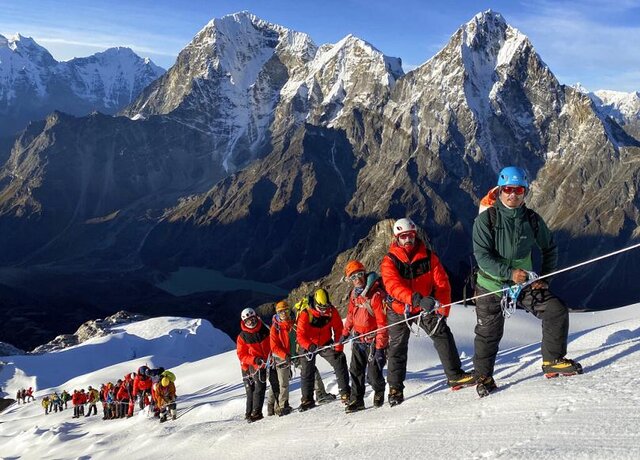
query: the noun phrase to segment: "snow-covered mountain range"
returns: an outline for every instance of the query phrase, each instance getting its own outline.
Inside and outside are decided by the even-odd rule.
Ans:
[[[569,356],[581,361],[585,369],[584,375],[546,380],[541,374],[540,322],[521,310],[507,320],[494,374],[500,391],[480,400],[473,388],[450,392],[430,338],[423,335],[410,337],[405,402],[394,407],[371,408],[373,395],[368,386],[365,403],[369,410],[347,415],[339,401],[282,417],[269,417],[248,425],[244,420],[245,395],[233,341],[205,321],[173,317],[157,318],[122,326],[107,336],[91,339],[74,347],[41,355],[0,357],[0,385],[11,397],[18,389],[33,386],[38,401],[24,405],[14,404],[0,414],[0,442],[3,456],[11,458],[153,458],[162,457],[244,459],[248,458],[313,459],[425,458],[533,458],[636,459],[640,454],[638,378],[636,370],[640,365],[639,304],[605,312],[572,314],[568,350]],[[53,391],[80,389],[117,379],[143,365],[169,367],[176,375],[178,419],[161,424],[136,408],[133,418],[103,421],[100,416],[73,418],[71,409],[45,415],[39,399]],[[449,321],[465,368],[472,368],[474,314],[473,308],[453,307]],[[328,391],[337,392],[335,376],[324,360],[317,361]],[[300,376],[296,371],[291,382],[290,404],[296,408],[300,400]],[[350,344],[344,350],[350,357]]]
[[[214,20],[196,34],[167,73],[148,86],[117,118],[97,114],[79,118],[56,113],[22,131],[0,171],[0,259],[0,288],[16,298],[18,316],[0,311],[12,343],[25,349],[35,345],[19,343],[26,322],[18,319],[26,310],[44,335],[53,326],[40,315],[41,305],[65,305],[68,298],[85,302],[77,312],[92,316],[74,320],[73,329],[91,317],[103,316],[123,307],[149,315],[157,303],[182,310],[187,303],[156,288],[158,281],[182,267],[212,269],[232,278],[271,283],[288,290],[341,271],[337,259],[360,248],[372,248],[364,239],[386,219],[410,216],[425,230],[452,277],[455,295],[470,270],[471,230],[479,199],[495,184],[498,168],[514,163],[526,169],[532,184],[526,203],[541,214],[554,232],[560,247],[560,268],[625,246],[640,236],[639,162],[640,140],[624,130],[616,119],[603,115],[588,96],[559,82],[525,34],[511,26],[501,14],[486,10],[459,27],[439,53],[405,75],[397,58],[387,56],[365,41],[350,35],[334,44],[316,46],[307,35],[242,12]],[[638,295],[625,287],[633,285],[640,260],[629,252],[593,269],[572,272],[556,280],[558,293],[574,307],[593,308],[636,301]],[[220,321],[237,308],[275,299],[240,291],[189,299],[207,319]],[[375,266],[380,260],[365,252],[361,254]],[[373,241],[376,248],[384,248],[389,238]]]
[[[76,58],[69,61],[59,62],[44,48],[31,38],[17,34],[8,38],[0,35],[0,135],[10,135],[25,127],[28,122],[43,119],[48,113],[57,110],[76,115],[85,115],[93,111],[113,114],[132,102],[147,85],[162,75],[165,71],[147,58],[141,58],[128,48],[112,48],[88,57]]]

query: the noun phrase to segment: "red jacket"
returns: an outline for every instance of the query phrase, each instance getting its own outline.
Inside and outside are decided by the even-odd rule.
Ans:
[[[152,385],[152,381],[150,377],[146,376],[142,376],[141,374],[137,374],[133,382],[133,393],[134,398],[140,392],[142,392],[146,390],[150,390]]]
[[[386,294],[379,286],[379,283],[366,292],[366,296],[359,295],[355,296],[355,289],[351,291],[348,308],[347,317],[345,322],[343,334],[347,334],[352,332],[356,335],[360,335],[387,326],[387,321],[386,312],[384,307],[383,300]],[[369,343],[375,339],[375,348],[380,349],[388,348],[389,336],[388,329],[384,329],[376,332],[375,336],[364,337],[359,340]]]
[[[282,360],[284,360],[291,355],[291,343],[290,336],[293,326],[293,321],[279,321],[276,314],[274,315],[271,329],[270,330],[270,346],[272,354]]]
[[[412,305],[412,295],[417,292],[423,296],[432,296],[443,304],[449,304],[451,300],[451,290],[447,274],[435,253],[427,249],[422,241],[417,238],[411,259],[404,248],[397,245],[395,241],[390,245],[389,252],[383,259],[381,263],[381,273],[386,291],[393,297],[392,309],[399,314],[404,314],[405,304],[411,305],[410,314],[419,313],[420,308]],[[438,310],[441,315],[448,316],[450,307],[445,307]],[[391,256],[395,256],[396,262]]]
[[[342,320],[336,308],[332,306],[327,309],[326,313],[322,314],[319,310],[311,307],[303,311],[298,315],[296,336],[298,342],[303,349],[307,350],[311,344],[321,347],[336,341],[342,336],[343,330]],[[335,351],[343,351],[343,345],[335,345]]]
[[[131,398],[131,389],[132,383],[130,378],[124,380],[118,391],[116,395],[116,399],[120,401],[127,400]]]
[[[247,328],[241,320],[241,332],[238,336],[237,341],[237,354],[240,361],[242,370],[247,371],[251,368],[258,368],[255,362],[256,358],[260,358],[266,363],[271,351],[270,344],[270,332],[268,327],[259,319],[255,328],[251,329]]]
[[[82,399],[82,394],[78,391],[77,391],[73,393],[71,400],[73,405],[75,406],[83,404]]]

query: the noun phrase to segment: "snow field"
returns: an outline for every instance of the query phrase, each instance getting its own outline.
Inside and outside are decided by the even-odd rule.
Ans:
[[[285,417],[270,417],[249,425],[243,419],[245,398],[235,350],[218,352],[234,344],[217,330],[204,328],[205,321],[176,318],[155,319],[124,326],[121,339],[115,336],[99,338],[73,348],[97,355],[113,353],[117,344],[136,342],[133,337],[161,345],[171,331],[175,347],[162,346],[145,358],[152,365],[164,365],[172,359],[178,393],[178,419],[161,425],[141,412],[127,420],[71,419],[71,411],[45,416],[39,402],[22,406],[14,405],[0,415],[0,454],[5,458],[112,458],[125,455],[129,458],[151,458],[159,455],[180,458],[353,458],[579,458],[640,458],[640,396],[636,371],[640,363],[640,331],[639,304],[615,310],[572,314],[568,356],[579,360],[586,369],[582,376],[546,379],[542,376],[539,350],[540,324],[533,316],[519,312],[508,320],[494,376],[501,390],[481,400],[472,388],[451,392],[447,387],[431,341],[423,335],[410,338],[409,364],[404,404],[392,408],[388,406],[347,415],[339,401]],[[85,369],[86,361],[64,362],[76,375],[60,383],[59,387],[85,386],[121,376],[137,367],[142,359],[117,361],[116,356],[107,369]],[[16,369],[30,369],[23,376],[7,378],[4,369],[0,371],[0,386],[12,388],[27,377],[39,381],[54,381],[56,353],[41,356],[5,357],[3,361],[17,360]],[[474,309],[454,307],[450,322],[466,369],[472,368]],[[325,361],[318,360],[328,391],[337,392],[336,381]],[[292,382],[291,405],[298,406],[300,398],[300,381],[298,372]],[[37,367],[28,365],[28,358],[45,360]],[[365,402],[369,408],[373,403],[370,392]],[[221,346],[213,355],[216,342]]]

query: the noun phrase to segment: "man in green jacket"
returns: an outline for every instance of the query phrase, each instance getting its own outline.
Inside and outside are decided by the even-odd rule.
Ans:
[[[541,250],[542,262],[540,276],[556,271],[558,251],[552,235],[543,219],[536,213],[525,206],[524,199],[529,186],[525,171],[517,167],[506,167],[500,173],[498,179],[498,196],[493,206],[480,213],[475,220],[473,228],[473,249],[479,268],[477,279],[476,296],[500,290],[506,285],[512,286],[527,282],[532,268],[531,252],[534,245]],[[566,358],[569,319],[568,310],[561,300],[551,293],[546,279],[534,281],[523,289],[517,297],[517,306],[526,310],[542,320],[542,339],[543,371],[547,377],[555,377],[560,374],[571,375],[582,373],[582,368],[579,363]],[[474,365],[478,379],[477,390],[481,397],[497,389],[493,376],[495,361],[504,327],[503,292],[476,299],[477,324],[475,328]]]

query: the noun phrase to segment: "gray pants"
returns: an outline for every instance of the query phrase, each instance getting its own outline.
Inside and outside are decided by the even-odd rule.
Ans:
[[[282,367],[276,367],[276,370],[278,378],[279,388],[270,387],[268,399],[268,406],[277,409],[281,409],[289,405],[289,383],[291,376],[291,365],[286,365]]]

